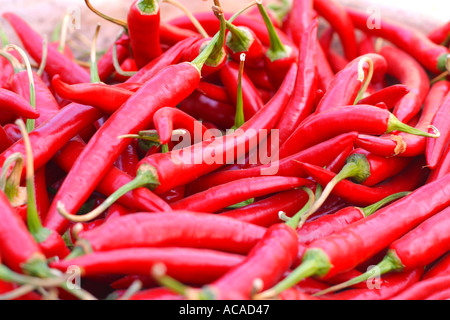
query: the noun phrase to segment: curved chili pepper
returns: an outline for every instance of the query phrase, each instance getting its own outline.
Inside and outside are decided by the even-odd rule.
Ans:
[[[100,80],[104,82],[114,73],[115,69],[113,59],[113,50],[116,50],[117,61],[120,65],[130,55],[129,44],[130,46],[130,41],[129,37],[126,33],[122,33],[119,38],[115,40],[113,44],[108,49],[97,61],[97,67]]]
[[[308,0],[304,1],[294,0],[288,13],[286,19],[283,24],[283,28],[286,35],[290,37],[295,45],[299,47],[304,35],[304,33],[312,21],[314,16],[313,11],[313,0]]]
[[[450,253],[446,253],[441,257],[434,262],[433,263],[430,268],[428,268],[422,278],[422,280],[424,280],[437,276],[441,275],[448,274],[450,270]]]
[[[60,76],[58,74],[52,78],[52,85],[57,95],[64,99],[77,103],[89,105],[98,109],[107,114],[112,114],[135,93],[131,91],[117,86],[113,86],[102,83],[86,83],[70,85],[62,81]]]
[[[3,114],[1,118],[8,117],[8,114],[11,114],[13,120],[16,117],[23,117],[29,119],[37,119],[41,114],[31,106],[27,100],[21,96],[14,92],[6,89],[0,88],[0,112]],[[6,119],[1,120],[5,124],[10,122]]]
[[[432,295],[441,291],[448,289],[450,282],[450,275],[441,275],[443,276],[438,276],[424,280],[418,282],[410,286],[398,294],[390,298],[390,300],[422,300],[426,299]]]
[[[72,84],[77,83],[83,83],[90,82],[90,77],[88,72],[76,63],[65,56],[53,47],[49,46],[48,48],[47,59],[45,66],[45,71],[51,76],[59,74],[65,82]],[[1,14],[10,24],[20,39],[25,49],[37,63],[41,63],[42,55],[43,41],[42,37],[29,26],[24,20],[14,13],[8,12]]]
[[[130,44],[133,56],[139,69],[143,67],[155,58],[162,54],[162,50],[160,44],[160,8],[158,2],[153,0],[135,0],[130,6],[127,15],[127,27],[130,40]]]
[[[450,94],[448,94],[450,91],[450,82],[446,81],[441,81],[435,84],[436,86],[439,84],[443,86],[443,90],[447,89],[447,93],[445,98],[441,103],[437,104],[440,105],[429,124],[439,129],[440,134],[440,138],[436,141],[426,141],[425,154],[427,160],[427,164],[431,169],[435,169],[438,164],[441,157],[445,150],[446,146],[450,140],[450,131],[448,127],[450,110]]]
[[[387,110],[367,105],[354,105],[335,108],[318,114],[311,117],[303,122],[281,146],[278,154],[279,158],[283,158],[335,136],[346,132],[355,131],[369,135],[378,135],[397,130],[412,133],[418,135],[432,136],[437,137],[436,135],[429,134],[401,123],[394,115]],[[322,127],[326,123],[326,128]]]
[[[173,210],[186,210],[202,212],[215,212],[231,205],[239,203],[248,199],[291,189],[309,184],[309,180],[295,177],[281,177],[276,176],[272,177],[264,177],[246,178],[219,185],[170,204]]]
[[[448,46],[450,39],[450,21],[446,23],[437,27],[429,32],[427,36],[432,42],[448,47]]]
[[[194,142],[196,134],[201,134],[201,137],[204,137],[208,129],[194,118],[190,116],[184,112],[178,109],[172,108],[163,108],[154,113],[153,119],[153,123],[157,132],[158,132],[160,143],[163,144],[169,143],[171,141],[172,135],[173,130],[181,128],[187,130],[191,135],[191,141]]]
[[[349,202],[361,206],[366,206],[381,200],[390,195],[395,193],[415,190],[415,189],[423,184],[428,176],[429,170],[421,167],[424,163],[423,158],[417,158],[410,163],[403,171],[392,177],[372,187],[354,183],[348,180],[343,180],[334,186],[331,193],[336,195]],[[314,178],[315,181],[321,185],[326,185],[337,175],[327,170],[316,166],[304,163],[297,163]]]
[[[242,76],[242,94],[243,104],[245,119],[248,120],[261,109],[264,105],[264,103],[258,92],[258,91],[252,82],[245,73]],[[222,67],[219,71],[220,78],[234,106],[237,102],[238,83],[239,64],[235,62],[230,60]]]
[[[74,265],[79,267],[81,275],[86,277],[98,275],[113,274],[133,274],[148,275],[154,265],[163,262],[167,269],[167,274],[183,282],[187,282],[195,284],[205,284],[215,280],[233,267],[242,262],[244,257],[241,255],[213,250],[191,248],[165,247],[163,248],[134,248],[120,249],[102,252],[96,252],[83,256],[72,259],[56,261],[49,264],[51,268],[54,268],[65,272],[67,268]]]
[[[123,82],[127,81],[130,77],[131,76],[125,73],[129,72],[134,73],[138,71],[138,68],[134,59],[135,58],[127,57],[120,65],[121,72],[120,70],[120,72],[116,70],[116,71],[113,75],[112,80],[118,82]]]
[[[349,60],[355,59],[358,55],[358,50],[355,31],[354,27],[353,22],[346,10],[347,9],[338,3],[339,2],[334,1],[314,0],[313,5],[314,10],[316,10],[318,14],[328,21],[333,28],[339,36],[339,38],[342,44],[342,48],[346,58]]]
[[[375,28],[371,28],[367,23],[371,18],[367,13],[349,8],[345,8],[355,27],[373,36],[383,38],[389,41],[412,56],[417,60],[428,70],[438,74],[445,71],[445,64],[446,56],[450,53],[446,47],[435,44],[423,34],[405,26],[386,19],[380,19],[380,25]]]
[[[306,29],[299,47],[299,71],[297,75],[294,92],[287,106],[276,127],[279,131],[279,143],[282,144],[292,133],[295,129],[312,111],[314,107],[314,100],[318,85],[319,77],[318,79],[317,50],[317,42],[316,38],[317,34],[318,24],[318,20],[314,20]],[[296,1],[300,3],[305,1]]]
[[[329,163],[326,167],[329,171],[337,173],[342,170],[346,162],[346,160],[354,149],[354,148],[353,144],[342,151],[333,161]]]
[[[168,212],[151,214],[144,212],[118,217],[98,228],[92,230],[80,232],[72,254],[67,259],[75,257],[79,254],[136,247],[180,247],[203,248],[241,254],[247,254],[265,233],[266,229],[252,224],[221,216],[187,211]],[[124,224],[127,228],[121,228]]]
[[[314,164],[318,166],[325,166],[332,162],[345,148],[353,146],[353,142],[357,135],[356,131],[350,133],[341,135],[311,147],[293,155],[282,159],[277,164],[270,164],[239,170],[229,170],[214,172],[203,177],[198,178],[187,186],[187,193],[192,194],[209,189],[214,186],[240,179],[261,176],[265,174],[264,170],[276,165],[277,169],[276,176],[307,177],[305,172],[299,171],[295,161],[302,161]]]
[[[395,84],[384,88],[358,101],[357,104],[364,104],[375,105],[381,102],[385,103],[388,109],[388,110],[392,110],[407,94],[411,92],[410,88],[404,84]]]
[[[231,103],[231,99],[230,99],[225,87],[204,81],[200,81],[199,86],[198,84],[197,91],[198,91],[209,98],[220,102],[227,103]]]
[[[323,279],[329,278],[342,271],[351,269],[383,249],[421,223],[447,207],[450,202],[449,194],[450,190],[450,175],[440,180],[421,186],[405,197],[382,209],[375,214],[348,226],[327,237],[312,242],[303,256],[302,264],[287,277],[269,291],[261,296],[272,296],[291,286],[304,278],[315,275]],[[378,228],[377,232],[373,232],[373,227],[377,225],[381,226],[389,223],[389,228]],[[350,256],[343,252],[348,252],[346,248],[352,252]],[[365,241],[360,241],[363,237]]]

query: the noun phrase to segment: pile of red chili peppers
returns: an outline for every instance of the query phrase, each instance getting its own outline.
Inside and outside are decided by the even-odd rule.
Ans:
[[[450,299],[450,85],[449,22],[426,34],[382,17],[378,26],[370,28],[370,15],[329,0],[300,0],[273,2],[250,1],[238,12],[226,12],[218,0],[211,0],[211,11],[192,13],[175,0],[133,0],[124,21],[105,15],[87,0],[85,4],[107,24],[114,23],[123,27],[105,52],[95,50],[99,25],[93,34],[89,61],[81,61],[64,38],[65,23],[50,41],[27,24],[26,19],[10,11],[1,15],[21,43],[11,43],[3,34],[0,55],[0,299],[15,300],[65,299],[94,300],[430,300]],[[185,14],[169,21],[161,20],[161,11],[171,4],[182,10]]]

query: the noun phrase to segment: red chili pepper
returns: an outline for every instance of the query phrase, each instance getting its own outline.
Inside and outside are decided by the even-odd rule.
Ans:
[[[138,69],[143,67],[157,57],[161,55],[162,51],[160,44],[160,8],[158,2],[153,0],[137,0],[132,2],[127,14],[127,21],[128,31],[132,53],[137,65]]]
[[[342,48],[344,52],[345,56],[348,60],[354,60],[358,55],[358,50],[355,31],[354,26],[352,20],[346,11],[346,8],[339,3],[335,1],[314,0],[313,4],[314,10],[316,10],[319,15],[329,22],[329,23],[337,33],[342,44]]]
[[[429,32],[427,36],[432,42],[448,47],[448,46],[450,39],[450,21],[446,23],[437,27]]]
[[[334,186],[331,193],[336,195],[349,202],[355,205],[366,206],[374,203],[392,194],[400,192],[411,191],[422,185],[425,181],[429,173],[429,169],[423,168],[424,160],[419,157],[411,162],[402,172],[372,187],[354,183],[348,180],[343,180]],[[299,163],[299,165],[310,174],[319,185],[326,185],[337,175],[327,170],[322,168],[304,163]]]
[[[90,82],[90,77],[87,71],[76,63],[65,56],[53,47],[49,46],[48,48],[47,59],[45,66],[45,71],[51,76],[59,74],[64,81],[71,84]],[[42,58],[43,44],[42,46],[43,41],[42,37],[29,26],[24,20],[14,13],[6,12],[2,16],[8,21],[20,39],[25,49],[36,62],[40,63]]]
[[[19,288],[17,284],[0,280],[0,295],[2,296],[9,293],[10,292]],[[19,301],[28,300],[42,300],[42,296],[38,293],[33,291],[20,295],[20,296],[9,300],[21,300]]]
[[[107,222],[118,217],[124,216],[134,212],[135,211],[118,203],[115,203],[110,207],[105,215],[104,221]]]
[[[201,137],[205,137],[205,133],[207,132],[208,128],[203,125],[194,118],[190,116],[184,112],[178,109],[172,108],[163,108],[155,112],[153,119],[153,123],[157,132],[158,132],[160,143],[163,144],[169,143],[171,141],[172,135],[173,130],[181,128],[186,130],[190,133],[192,142],[196,141],[195,140],[196,134],[201,134]]]
[[[422,280],[424,280],[438,276],[450,273],[450,253],[446,253],[441,257],[434,262],[432,263],[431,267],[428,268],[422,278]]]
[[[171,46],[175,45],[182,41],[194,36],[197,37],[198,35],[197,33],[191,30],[177,27],[169,24],[161,20],[160,25],[160,40],[161,44],[165,44]]]
[[[211,213],[249,199],[295,188],[309,184],[309,180],[295,177],[281,177],[276,176],[272,177],[264,177],[246,178],[234,181],[213,187],[170,204],[173,210],[186,210]]]
[[[364,104],[375,105],[381,102],[385,103],[388,109],[388,110],[392,110],[407,94],[411,92],[410,88],[404,84],[395,84],[384,88],[366,97],[359,100],[357,104]]]
[[[200,81],[200,82],[196,90],[211,99],[216,100],[220,102],[227,103],[231,103],[231,100],[226,89],[222,85],[218,85],[204,81]]]
[[[136,170],[136,166],[139,161],[138,155],[136,150],[133,144],[130,144],[125,150],[118,158],[114,164],[117,168],[132,177],[135,174]]]
[[[431,169],[435,169],[438,164],[441,157],[445,150],[446,146],[450,140],[450,131],[448,127],[450,110],[450,82],[446,81],[441,81],[435,84],[437,86],[438,84],[443,87],[443,90],[447,89],[447,93],[445,97],[442,102],[438,104],[439,106],[432,119],[429,124],[437,128],[440,133],[440,137],[436,141],[432,141],[426,140],[425,154],[427,160],[427,164]]]
[[[325,93],[330,83],[333,81],[335,74],[322,48],[318,43],[317,45],[317,65],[322,67],[318,68],[319,84],[319,89],[321,89]]]
[[[339,154],[333,161],[328,164],[326,168],[330,171],[336,173],[337,173],[342,170],[346,162],[346,160],[354,149],[354,145],[348,147]]]
[[[51,268],[54,268],[65,272],[67,268],[74,265],[78,266],[82,277],[111,274],[131,274],[148,275],[151,271],[153,266],[157,264],[162,263],[166,266],[168,275],[177,279],[180,281],[195,284],[205,284],[215,280],[233,267],[242,262],[244,257],[241,255],[206,249],[187,248],[177,247],[166,247],[162,248],[131,248],[114,250],[102,252],[97,252],[72,259],[56,261],[49,264]]]
[[[264,171],[276,165],[276,176],[307,177],[306,173],[301,170],[299,171],[295,161],[302,161],[314,164],[318,166],[325,166],[332,162],[343,150],[350,146],[353,147],[353,142],[357,135],[356,131],[350,133],[341,135],[311,147],[305,150],[288,157],[281,159],[277,164],[268,164],[240,170],[226,170],[212,173],[203,177],[198,178],[187,186],[187,194],[194,194],[198,192],[206,190],[212,187],[239,179],[262,176],[270,171]]]
[[[450,148],[447,146],[436,168],[432,170],[428,178],[427,183],[437,180],[450,173]]]
[[[13,142],[5,130],[1,125],[0,127],[0,153],[10,147]]]
[[[292,2],[292,5],[283,24],[283,28],[286,35],[290,37],[295,45],[299,47],[302,40],[304,33],[312,21],[314,17],[313,6],[313,0],[301,1],[296,0]]]
[[[264,105],[263,101],[259,94],[257,89],[245,73],[242,76],[242,94],[243,104],[245,119],[248,120],[260,110]],[[233,61],[228,61],[219,71],[220,78],[234,106],[237,102],[238,83],[239,64]]]
[[[23,117],[27,119],[37,119],[41,114],[31,106],[30,103],[21,96],[12,91],[6,89],[0,88],[0,120],[4,125],[17,117]]]
[[[386,19],[380,19],[380,24],[375,28],[371,28],[370,24],[366,23],[371,19],[369,14],[350,8],[346,8],[347,13],[351,18],[355,27],[375,37],[380,37],[389,41],[412,56],[420,62],[425,68],[434,73],[440,73],[445,71],[445,64],[446,56],[450,53],[446,47],[435,44],[423,34],[408,27]]]
[[[447,290],[450,284],[450,275],[446,275],[438,276],[424,280],[418,282],[410,286],[398,294],[390,298],[390,300],[424,300],[437,293],[442,291]]]
[[[302,40],[299,47],[299,58],[298,56],[299,70],[296,80],[295,89],[289,103],[279,121],[276,128],[279,129],[279,143],[282,144],[292,133],[295,129],[312,111],[314,107],[314,101],[319,79],[318,75],[317,52],[317,40],[316,40],[318,24],[317,20],[313,20],[311,24],[306,29],[302,36]],[[298,2],[309,2],[307,1],[295,1]]]
[[[129,73],[134,73],[138,71],[138,68],[134,59],[135,58],[127,57],[120,65],[121,72],[117,71],[113,74],[113,76],[112,80],[116,82],[123,82],[127,81],[130,77],[131,76],[125,73],[131,72]]]
[[[113,50],[116,50],[117,61],[119,65],[123,63],[128,56],[129,58],[130,52],[129,47],[130,41],[129,37],[126,33],[122,33],[119,38],[115,40],[113,44],[108,49],[97,61],[97,67],[100,80],[104,82],[114,73],[115,69],[113,59]]]

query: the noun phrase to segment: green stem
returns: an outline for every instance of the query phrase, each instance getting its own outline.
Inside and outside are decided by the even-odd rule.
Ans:
[[[169,148],[168,144],[162,144],[161,147],[161,153],[167,153],[169,152]]]
[[[177,1],[173,0],[162,0],[162,2],[171,4],[181,10],[190,20],[200,34],[205,38],[209,38],[208,34],[199,22],[195,17],[190,10],[189,10],[183,5]]]
[[[123,76],[128,77],[130,77],[137,73],[136,72],[130,71],[124,71],[121,67],[118,61],[117,52],[117,47],[116,40],[113,45],[112,52],[112,59],[114,68],[116,73]],[[122,33],[121,33],[119,37],[120,37]]]
[[[410,194],[412,192],[400,192],[391,195],[371,205],[364,208],[360,208],[363,213],[364,216],[366,217],[372,214],[387,204],[398,199],[406,196]]]
[[[288,57],[290,55],[291,51],[288,46],[284,45],[279,37],[273,24],[261,0],[256,2],[260,13],[267,28],[269,36],[270,45],[267,54],[268,58],[272,61],[278,60],[282,58]]]
[[[42,58],[38,69],[36,73],[37,73],[38,76],[42,76],[43,72],[44,72],[47,61],[48,53],[48,42],[47,37],[45,34],[43,38],[43,43]]]
[[[440,132],[434,127],[432,127],[436,133],[429,133],[410,126],[400,121],[392,114],[390,114],[388,125],[386,132],[387,133],[389,133],[393,131],[399,131],[407,133],[414,135],[421,136],[429,138],[437,138],[440,136]]]
[[[0,24],[0,36],[1,46],[2,48],[5,47],[10,44],[8,37],[4,30],[2,26]]]
[[[373,60],[368,57],[361,58],[358,64],[358,80],[362,82],[363,84],[360,90],[359,91],[354,103],[355,105],[359,102],[358,101],[362,99],[373,77],[374,69]],[[363,69],[364,63],[368,63],[369,67],[368,73],[367,77],[365,77],[364,68]]]
[[[438,70],[443,71],[441,72],[448,71],[450,71],[450,70],[448,70],[448,62],[450,58],[450,54],[446,53],[439,56],[438,60],[437,65]]]
[[[117,25],[122,26],[127,32],[128,30],[128,26],[126,21],[114,18],[113,18],[102,13],[96,9],[91,5],[89,0],[85,0],[85,2],[89,9],[94,13],[100,17]]]
[[[101,204],[89,213],[82,215],[75,215],[67,212],[63,204],[60,202],[57,203],[57,209],[60,214],[67,219],[74,222],[87,222],[93,220],[101,214],[122,196],[127,193],[138,188],[147,187],[153,189],[159,185],[156,169],[152,166],[144,164],[139,167],[135,179],[118,189],[112,194]]]
[[[245,123],[245,119],[243,105],[242,81],[242,79],[244,70],[245,58],[245,54],[241,54],[240,61],[239,71],[238,76],[237,99],[236,108],[235,120],[234,125],[232,128],[234,130],[238,129],[240,127]]]
[[[8,60],[8,61],[11,65],[13,68],[15,74],[16,74],[24,70],[24,69],[21,63],[12,55],[4,51],[0,51],[0,56],[1,56]]]
[[[216,66],[220,64],[227,57],[226,53],[224,49],[226,30],[226,21],[224,17],[222,9],[220,8],[220,4],[218,0],[214,0],[215,4],[213,7],[213,11],[216,16],[220,22],[220,27],[217,40],[216,41],[213,49],[206,62],[207,65],[212,66]]]
[[[154,279],[158,282],[158,284],[171,290],[183,296],[187,295],[190,289],[190,288],[177,280],[171,277],[166,274],[166,269],[167,269],[165,265],[161,263],[157,264],[155,264],[152,269],[152,275]]]
[[[136,5],[139,10],[142,13],[140,14],[150,15],[154,15],[158,13],[159,7],[158,2],[154,0],[140,0],[136,2]]]
[[[230,32],[226,40],[227,45],[234,53],[239,52],[247,52],[249,49],[253,40],[245,29],[237,27],[228,21],[226,21],[227,28]]]
[[[400,262],[398,258],[390,250],[380,263],[366,272],[356,277],[344,282],[321,291],[317,292],[314,296],[318,296],[322,295],[349,287],[368,280],[375,276],[384,274],[392,271],[401,270],[403,267]]]
[[[305,206],[290,219],[285,224],[291,227],[295,230],[299,225],[305,214],[310,208],[314,202],[315,200],[315,195],[311,189],[306,187],[302,187],[302,188],[308,195],[309,199]]]
[[[63,19],[62,26],[61,24],[60,30],[60,34],[58,46],[57,50],[62,54],[64,53],[65,45],[66,45],[67,31],[67,26],[70,18],[70,14],[66,14]]]
[[[94,37],[92,42],[90,58],[90,71],[91,83],[99,83],[101,82],[98,71],[97,61],[96,48],[96,44],[98,36],[100,29],[100,24],[97,24]]]
[[[19,195],[19,190],[24,161],[22,153],[14,153],[7,158],[3,164],[1,173],[0,178],[0,189],[5,193],[9,200],[13,203],[15,198]]]

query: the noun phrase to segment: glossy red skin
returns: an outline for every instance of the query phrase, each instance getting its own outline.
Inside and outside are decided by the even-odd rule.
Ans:
[[[407,52],[420,62],[425,68],[434,73],[439,74],[441,71],[437,68],[439,56],[449,53],[447,48],[434,43],[423,34],[405,26],[384,18],[380,22],[380,26],[376,28],[369,28],[367,22],[371,18],[369,14],[355,9],[347,8],[345,9],[351,18],[355,27],[373,36],[383,38],[389,41],[401,49]]]
[[[190,47],[186,48],[183,54],[182,61],[190,62],[194,60],[203,50],[208,44],[212,38],[205,38],[198,41]],[[221,56],[221,60],[215,64],[211,64],[207,61],[204,65],[202,69],[202,76],[205,77],[214,73],[221,69],[227,62],[227,52],[223,46]]]
[[[155,2],[157,7],[155,12],[149,14],[141,12],[137,5],[137,3],[141,1],[137,0],[132,2],[127,14],[127,23],[131,49],[138,68],[139,69],[143,67],[154,59],[162,54],[162,51],[160,43],[160,33],[159,29],[160,25],[160,11],[159,4]]]
[[[358,206],[367,206],[383,199],[390,195],[395,193],[414,190],[423,184],[428,176],[429,170],[422,167],[423,163],[422,159],[417,159],[412,162],[400,173],[372,187],[354,183],[348,180],[342,180],[333,188],[332,193],[348,202]],[[327,185],[336,174],[322,168],[304,163],[298,163],[305,170],[321,185]]]
[[[0,70],[3,70],[0,74],[0,88],[7,88],[10,79],[14,74],[15,73],[13,68],[11,64],[7,59],[2,56],[0,58]]]
[[[56,261],[50,263],[50,267],[55,268],[64,272],[70,266],[75,265],[79,267],[82,275],[87,277],[91,276],[111,274],[140,275],[148,275],[154,265],[158,263],[163,263],[167,268],[167,274],[184,283],[201,284],[205,284],[214,281],[235,266],[243,261],[244,256],[236,254],[228,253],[213,250],[192,248],[166,247],[164,248],[135,248],[123,249],[101,252],[96,252],[91,254],[68,260]]]
[[[98,59],[97,64],[97,68],[100,80],[104,82],[115,72],[115,68],[113,62],[113,51],[114,49],[112,44],[105,53]],[[130,42],[128,34],[123,33],[119,39],[115,40],[116,48],[117,60],[119,65],[123,63],[125,59],[129,57],[130,53],[129,48],[129,42]]]
[[[348,157],[354,149],[354,148],[353,144],[344,150],[331,162],[326,166],[327,170],[328,170],[335,173],[339,173],[344,166]]]
[[[368,54],[357,58],[349,62],[344,69],[337,73],[327,88],[327,90],[316,109],[314,115],[330,109],[341,106],[353,104],[358,94],[362,87],[363,83],[358,80],[358,66],[361,59],[366,57],[371,59],[373,61],[374,69],[374,78],[383,77],[387,68],[387,64],[384,58],[378,54]],[[365,76],[366,76],[369,70],[369,66],[366,62],[363,67]]]
[[[331,82],[333,81],[335,74],[330,64],[324,51],[321,46],[317,43],[317,65],[322,67],[318,68],[319,84],[319,90],[320,88],[323,92],[327,92],[326,91]]]
[[[90,74],[83,68],[53,47],[49,45],[48,50],[45,71],[51,75],[60,74],[62,79],[66,82],[71,84],[78,83],[90,82]],[[43,38],[27,24],[24,20],[14,13],[8,12],[1,14],[10,24],[22,42],[24,48],[27,52],[38,64],[41,62],[43,50]]]
[[[114,165],[120,170],[132,177],[135,176],[137,163],[139,162],[139,158],[136,150],[133,144],[129,144],[131,145],[128,145],[124,152],[119,156]]]
[[[242,92],[244,115],[245,120],[249,119],[259,111],[264,105],[264,103],[262,99],[259,95],[258,91],[248,76],[244,73],[242,77]],[[236,106],[237,100],[238,84],[239,64],[233,61],[228,61],[219,71],[220,78],[232,102],[232,105]]]
[[[130,214],[130,213],[134,212],[134,211],[116,202],[109,207],[104,219],[104,222],[107,222],[112,219],[126,215]]]
[[[133,73],[138,71],[139,70],[136,64],[136,62],[133,57],[128,57],[120,64],[120,68],[124,71],[127,72],[131,72]],[[118,74],[120,73],[115,72],[112,77],[112,81],[117,82],[123,82],[127,81],[130,77],[131,76],[124,75]]]
[[[298,167],[292,163],[296,161],[301,161],[321,166],[325,166],[332,162],[347,146],[352,146],[357,135],[356,131],[351,133],[344,134],[313,146],[294,155],[281,159],[278,164],[277,176],[294,176],[307,178],[306,173],[298,169]],[[226,170],[212,173],[194,181],[187,186],[187,193],[192,194],[209,189],[214,186],[233,181],[239,179],[262,176],[264,175],[262,169],[267,168],[275,164],[270,164],[239,170]]]
[[[447,290],[450,285],[450,275],[446,274],[445,275],[429,278],[425,280],[420,281],[410,286],[406,289],[391,298],[391,300],[422,300],[426,299],[435,294],[442,291]]]
[[[382,250],[421,223],[447,207],[450,202],[450,175],[445,178],[436,182],[423,185],[416,189],[409,195],[398,200],[394,203],[381,209],[375,214],[354,223],[349,226],[342,229],[327,237],[315,241],[309,244],[308,248],[322,250],[328,258],[330,263],[330,268],[327,273],[321,276],[323,278],[329,278],[340,272],[352,269]],[[383,228],[387,223],[390,228]],[[378,232],[373,232],[375,227]],[[345,254],[352,251],[351,255]]]
[[[123,88],[102,83],[88,83],[69,85],[61,80],[60,75],[55,75],[52,80],[52,85],[57,95],[64,99],[77,103],[88,105],[97,108],[106,114],[112,114],[135,93]]]
[[[198,33],[191,30],[177,27],[169,24],[161,20],[160,25],[160,40],[161,44],[166,44],[170,46],[176,45],[176,44],[193,36],[198,36]]]
[[[273,91],[273,87],[266,72],[264,68],[260,68],[262,67],[260,66],[253,68],[247,67],[246,66],[244,71],[245,73],[250,79],[256,87],[256,88],[262,90],[260,89],[271,91]]]
[[[9,147],[10,147],[13,142],[8,135],[5,129],[1,126],[0,127],[0,152],[2,152],[8,148]]]
[[[389,300],[393,298],[398,294],[420,282],[421,275],[423,274],[423,268],[418,268],[411,271],[399,273],[393,273],[383,277],[383,282],[380,287],[380,289],[375,289],[364,288],[348,290],[334,294],[329,294],[323,297],[324,299],[331,300]]]
[[[282,83],[288,71],[292,64],[298,63],[298,52],[289,46],[285,46],[290,50],[287,56],[274,60],[270,59],[266,54],[264,58],[264,65],[265,69],[273,88],[278,89]]]
[[[311,146],[334,137],[343,133],[354,131],[371,135],[379,135],[385,133],[387,130],[390,113],[386,110],[367,105],[353,105],[335,108],[310,117],[302,123],[299,126],[285,142],[280,146],[279,155],[280,159],[284,158]],[[325,128],[323,124],[327,124]]]
[[[437,180],[441,178],[450,172],[450,148],[447,147],[442,156],[439,162],[437,167],[433,170],[432,170],[427,182],[429,182]]]
[[[34,109],[26,99],[12,91],[6,89],[0,88],[0,111],[3,115],[3,113],[12,113],[13,117],[23,117],[29,119],[37,119],[40,115],[38,111]]]
[[[293,1],[292,5],[285,22],[283,24],[283,28],[286,35],[290,37],[295,45],[299,47],[302,39],[303,34],[310,24],[312,20],[315,15],[313,11],[313,0],[307,0],[305,1]]]
[[[425,274],[423,275],[422,280],[425,280],[433,277],[450,273],[450,253],[447,253],[441,257],[434,262],[433,263],[430,268],[426,270]]]
[[[431,169],[435,169],[439,162],[439,160],[444,152],[447,145],[450,140],[450,130],[448,125],[450,120],[450,94],[448,94],[450,91],[450,82],[446,81],[441,81],[443,87],[447,87],[447,94],[445,98],[439,105],[440,105],[433,117],[430,124],[437,128],[440,133],[440,137],[437,139],[427,139],[426,142],[425,153],[427,160],[427,164]]]
[[[186,210],[212,213],[237,203],[253,198],[288,190],[308,184],[310,180],[294,177],[288,177],[269,176],[263,177],[246,178],[226,183],[195,194],[170,204],[173,210]]]
[[[261,139],[261,130],[269,130],[273,128],[280,115],[284,110],[294,87],[292,80],[295,76],[297,72],[297,66],[293,65],[283,85],[283,89],[278,91],[274,98],[261,109],[248,121],[233,133],[184,148],[177,154],[179,161],[173,161],[171,158],[175,156],[171,153],[155,154],[141,160],[141,164],[148,164],[156,168],[160,185],[154,189],[154,193],[161,194],[177,186],[183,185],[193,181],[201,176],[211,172],[225,165],[230,159],[229,153],[233,152],[234,159],[239,158],[242,154],[238,147],[247,145],[250,140],[256,138]],[[210,157],[204,157],[204,152],[210,152],[214,147],[215,160],[211,161]],[[193,161],[195,154],[202,161]],[[264,136],[269,132],[262,132]],[[180,179],[173,179],[174,175]],[[222,161],[215,161],[220,158]]]
[[[395,84],[397,85],[392,85],[384,88],[358,101],[358,104],[363,104],[376,105],[377,103],[384,102],[389,110],[392,110],[399,101],[403,98],[411,91],[407,85],[403,84]]]
[[[393,252],[405,269],[411,269],[425,266],[431,263],[447,252],[449,249],[450,226],[449,222],[450,214],[450,208],[446,208],[432,216],[410,231],[399,239],[395,241],[388,248]]]
[[[161,144],[165,144],[170,142],[172,137],[172,133],[174,129],[183,129],[187,130],[190,134],[193,142],[196,134],[200,133],[203,138],[208,128],[194,118],[190,116],[186,113],[178,109],[172,108],[163,108],[155,112],[153,119],[153,123],[158,133]],[[197,127],[200,128],[200,131],[196,133]]]
[[[0,212],[1,216],[0,223],[0,251],[2,255],[2,262],[11,269],[16,272],[22,273],[22,265],[36,259],[43,259],[44,257],[43,253],[29,231],[26,225],[21,218],[17,214],[4,193],[0,191]]]
[[[200,82],[196,90],[211,99],[216,100],[220,102],[227,103],[232,103],[227,91],[226,91],[225,87],[204,81],[200,81]]]
[[[73,103],[63,108],[57,113],[45,122],[28,134],[33,150],[34,169],[37,170],[44,165],[72,138],[89,125],[101,117],[102,113],[92,107]],[[25,155],[25,147],[22,139],[15,143],[0,155],[0,165],[3,165],[4,162],[12,153],[19,152]],[[23,173],[23,178],[25,175],[25,167]]]
[[[450,21],[438,27],[437,27],[428,33],[427,37],[433,42],[437,44],[442,44],[449,38],[450,34]]]
[[[113,164],[130,143],[129,139],[117,139],[117,136],[128,134],[135,134],[147,128],[152,122],[154,112],[163,107],[174,107],[185,98],[194,91],[200,80],[200,72],[195,66],[189,63],[180,63],[166,68],[149,81],[113,114],[108,119],[96,132],[75,162],[55,197],[44,222],[45,226],[53,230],[64,230],[69,222],[61,217],[56,207],[58,202],[63,203],[68,211],[74,213],[78,211]],[[171,85],[167,86],[167,79],[171,80]]]
[[[140,188],[124,195],[118,199],[118,202],[124,206],[147,211],[171,210],[169,205],[168,205],[162,200],[146,188]],[[106,196],[110,195],[122,186],[128,183],[132,180],[132,176],[128,175],[116,167],[112,166],[95,189]],[[85,144],[72,140],[63,147],[52,159],[60,168],[67,172],[70,170],[78,156],[80,155],[85,147]]]
[[[279,131],[280,144],[284,142],[292,133],[298,125],[302,121],[313,112],[315,95],[317,91],[319,78],[318,74],[317,55],[317,31],[318,25],[317,20],[315,20],[306,30],[302,36],[302,40],[300,44],[298,61],[299,65],[299,71],[297,75],[294,93],[291,98],[287,106],[276,127]]]
[[[287,272],[291,266],[298,253],[297,235],[293,229],[285,224],[281,223],[269,227],[263,237],[247,255],[244,261],[237,266],[209,285],[208,289],[212,291],[216,299],[223,300],[247,300],[251,298],[253,288],[254,280],[258,278],[262,280],[263,286],[263,290],[269,288],[279,281],[285,272]]]
[[[223,216],[186,211],[175,211],[150,214],[146,212],[138,212],[111,220],[102,226],[90,231],[84,231],[79,234],[79,243],[87,241],[94,252],[136,247],[180,247],[203,248],[241,254],[247,254],[262,237],[266,230],[265,228]]]

